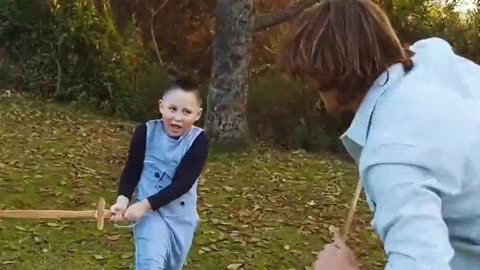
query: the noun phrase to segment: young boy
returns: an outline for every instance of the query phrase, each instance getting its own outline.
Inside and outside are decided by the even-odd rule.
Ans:
[[[159,103],[159,109],[163,119],[149,121],[137,127],[131,140],[128,159],[121,178],[116,202],[111,208],[112,214],[112,221],[116,222],[125,220],[137,223],[134,228],[134,232],[136,255],[135,270],[150,270],[154,269],[177,270],[182,269],[190,249],[199,221],[199,217],[196,208],[198,179],[206,163],[208,152],[208,140],[203,130],[193,125],[201,116],[201,98],[196,83],[187,78],[180,78],[175,81],[165,92]],[[136,188],[136,202],[127,207]]]
[[[372,0],[325,0],[300,20],[300,27],[282,54],[287,72],[310,80],[319,90],[326,109],[333,114],[352,112],[356,114],[350,126],[341,138],[348,152],[358,165],[361,179],[369,205],[374,213],[372,225],[383,242],[388,261],[385,270],[467,270],[480,269],[480,66],[455,54],[447,42],[436,37],[418,41],[408,51],[403,47],[384,12]],[[353,253],[339,238],[320,252],[314,270],[358,270]]]

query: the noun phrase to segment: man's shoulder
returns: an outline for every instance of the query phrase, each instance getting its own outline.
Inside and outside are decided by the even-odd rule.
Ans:
[[[452,90],[440,84],[425,80],[407,80],[391,89],[377,103],[372,116],[370,132],[373,140],[385,140],[385,143],[402,143],[413,144],[434,142],[434,138],[440,139],[442,136],[455,133],[455,130],[463,130],[466,123],[464,120],[468,116],[471,105]]]

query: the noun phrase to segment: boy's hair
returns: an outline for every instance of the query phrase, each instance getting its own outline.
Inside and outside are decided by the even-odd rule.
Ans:
[[[402,46],[385,13],[372,0],[323,0],[317,7],[306,13],[299,19],[297,30],[282,52],[281,59],[283,70],[293,77],[302,77],[314,80],[318,85],[320,91],[336,90],[339,104],[347,105],[356,100],[363,97],[377,77],[387,70],[389,66],[398,63],[402,63],[406,71],[410,70],[413,66],[410,56]]]
[[[196,96],[200,106],[202,105],[202,98],[199,89],[199,87],[196,81],[190,77],[186,76],[179,76],[169,84],[167,88],[164,92],[164,96],[172,90],[181,89],[182,91],[194,93]]]

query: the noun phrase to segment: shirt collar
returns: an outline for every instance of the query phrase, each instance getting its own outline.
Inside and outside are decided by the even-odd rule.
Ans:
[[[371,117],[376,104],[379,99],[391,85],[397,82],[404,74],[404,69],[402,64],[395,64],[377,78],[366,94],[365,97],[357,111],[349,127],[346,131],[340,138],[343,142],[347,138],[362,147],[365,145]]]

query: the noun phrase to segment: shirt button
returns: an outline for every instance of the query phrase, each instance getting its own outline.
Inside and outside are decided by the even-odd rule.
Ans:
[[[157,178],[161,177],[160,176],[160,175],[157,171],[155,174],[156,179]]]

